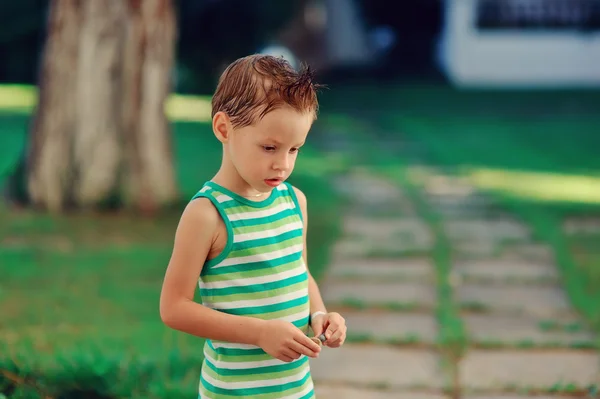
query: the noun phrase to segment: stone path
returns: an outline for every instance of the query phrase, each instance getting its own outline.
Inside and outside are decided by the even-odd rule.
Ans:
[[[430,257],[434,239],[429,228],[415,213],[415,208],[396,185],[359,170],[337,181],[349,200],[343,236],[336,247],[321,290],[328,307],[343,314],[348,322],[348,342],[340,349],[325,349],[319,359],[311,361],[318,399],[371,398],[376,399],[401,398],[432,399],[436,398],[513,399],[528,397],[525,392],[537,393],[537,398],[553,398],[557,396],[538,396],[556,389],[583,392],[594,384],[600,384],[599,354],[591,349],[595,337],[571,306],[560,284],[561,280],[550,249],[534,241],[528,227],[506,214],[488,199],[465,184],[445,176],[436,176],[429,181],[423,193],[429,206],[443,216],[445,233],[453,246],[451,279],[455,301],[459,305],[468,336],[468,348],[463,358],[456,365],[458,380],[453,380],[451,371],[444,366],[435,344],[440,327],[434,313],[438,299],[436,295],[436,273]]]
[[[433,312],[436,305],[435,272],[428,255],[433,239],[427,225],[416,217],[413,206],[396,185],[359,170],[339,180],[340,189],[348,198],[347,216],[343,224],[344,232],[321,286],[322,295],[329,309],[339,311],[346,317],[348,328],[348,340],[342,349],[325,349],[317,360],[311,361],[318,399],[337,398],[368,398],[379,399],[396,398],[435,399],[444,397],[445,375],[434,345],[437,337],[437,324]]]
[[[459,302],[469,341],[469,348],[458,366],[461,391],[465,394],[472,392],[494,392],[528,390],[543,392],[556,388],[585,392],[591,385],[600,384],[599,354],[591,349],[596,338],[571,306],[561,284],[561,277],[554,262],[551,249],[535,241],[526,225],[500,211],[490,199],[468,188],[452,191],[434,190],[435,183],[427,187],[427,201],[444,217],[446,233],[456,249],[453,260],[452,277],[455,301]],[[451,187],[461,187],[460,182],[444,175],[443,180]]]

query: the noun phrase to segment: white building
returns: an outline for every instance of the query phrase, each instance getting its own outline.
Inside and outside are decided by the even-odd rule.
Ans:
[[[445,0],[445,20],[440,41],[438,59],[441,67],[451,81],[458,86],[509,87],[600,87],[600,0]]]

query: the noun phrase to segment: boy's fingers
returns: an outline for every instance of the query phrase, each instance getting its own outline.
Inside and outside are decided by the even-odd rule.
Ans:
[[[333,348],[338,348],[342,346],[343,342],[343,340],[338,340],[328,345],[328,347]]]
[[[327,329],[324,334],[326,338],[329,341],[330,340],[332,335],[334,331],[333,331],[330,326],[330,328]]]
[[[280,360],[282,360],[286,362],[290,362],[298,358],[300,356],[295,351],[291,349],[286,349],[281,355]]]
[[[344,326],[341,327],[333,332],[332,333],[330,337],[327,341],[327,344],[330,344],[335,342],[341,339],[343,335],[344,335],[346,331],[346,327]]]
[[[326,316],[319,316],[313,321],[311,326],[316,336],[317,336],[323,333],[328,326],[328,321]]]
[[[330,337],[329,339],[328,337],[327,343],[332,343],[339,339],[341,337],[342,333],[340,330],[336,330]]]
[[[330,324],[325,333],[326,338],[329,340],[335,332],[339,330],[339,325],[336,323],[330,323]]]
[[[295,341],[289,346],[290,349],[299,355],[304,355],[310,357],[315,357],[316,355],[313,351],[300,343],[299,343]]]
[[[323,333],[324,326],[323,323],[319,322],[315,322],[317,323],[313,323],[311,327],[312,327],[313,331],[315,334],[317,336]]]
[[[329,325],[325,334],[328,339],[330,339],[331,335],[336,331],[340,329],[343,326],[345,326],[345,321],[340,315],[336,313],[332,313],[330,318],[329,321]]]
[[[295,342],[299,345],[294,347],[304,348],[304,350],[309,351],[307,350],[314,352],[314,354],[320,352],[320,346],[316,343],[311,340],[308,336],[302,334],[301,336],[295,338]],[[308,356],[313,356],[313,354],[309,354],[304,352],[298,352],[303,353]]]

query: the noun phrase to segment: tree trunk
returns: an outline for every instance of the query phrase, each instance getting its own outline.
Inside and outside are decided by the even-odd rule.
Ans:
[[[30,132],[26,156],[22,168],[28,200],[32,205],[57,212],[69,209],[100,208],[108,204],[127,206],[151,212],[173,201],[177,194],[172,158],[169,126],[164,110],[164,103],[170,91],[170,72],[173,61],[176,26],[172,0],[51,0],[47,41],[41,69],[38,105]]]
[[[174,60],[174,45],[176,37],[176,28],[175,15],[171,0],[127,0],[130,18],[130,22],[127,26],[124,66],[124,92],[123,124],[126,128],[126,186],[125,198],[128,203],[136,204],[141,210],[151,211],[162,204],[172,201],[176,192],[170,136],[164,133],[170,129],[164,110],[164,103],[170,91],[171,85],[171,70]]]

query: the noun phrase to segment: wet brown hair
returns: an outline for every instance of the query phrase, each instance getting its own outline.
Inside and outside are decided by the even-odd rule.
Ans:
[[[318,110],[317,90],[322,86],[313,81],[313,71],[305,64],[298,72],[283,58],[266,55],[251,55],[236,60],[227,67],[220,77],[212,102],[212,116],[221,111],[228,115],[234,128],[239,128],[252,125],[260,120],[268,113],[286,104],[301,113],[312,113],[315,120]]]

